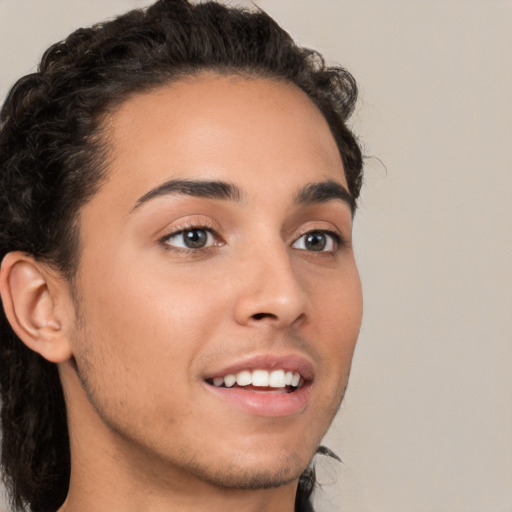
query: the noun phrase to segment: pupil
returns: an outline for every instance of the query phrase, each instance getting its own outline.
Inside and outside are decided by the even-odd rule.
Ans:
[[[205,246],[207,238],[206,232],[203,230],[192,230],[184,232],[184,239],[185,245],[189,248],[201,248]]]
[[[325,248],[326,244],[326,237],[324,233],[318,232],[314,232],[316,233],[311,233],[307,235],[305,244],[307,249],[313,251],[321,251]]]

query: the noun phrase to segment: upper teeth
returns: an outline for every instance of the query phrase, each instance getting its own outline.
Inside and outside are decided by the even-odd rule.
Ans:
[[[251,385],[257,387],[264,387],[283,388],[290,385],[296,387],[300,384],[301,377],[298,372],[286,371],[281,369],[270,371],[259,369],[251,371],[247,370],[240,371],[236,374],[229,374],[222,377],[213,378],[213,384],[218,387],[223,385],[227,387],[232,387],[235,383],[239,386],[246,386]]]

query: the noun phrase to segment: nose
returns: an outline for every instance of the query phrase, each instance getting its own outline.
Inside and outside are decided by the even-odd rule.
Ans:
[[[304,320],[307,314],[308,302],[308,296],[305,289],[292,265],[289,251],[283,243],[276,243],[273,247],[261,248],[257,251],[253,249],[236,270],[237,290],[234,311],[235,320],[240,324],[251,326],[269,325],[278,328],[295,325]]]

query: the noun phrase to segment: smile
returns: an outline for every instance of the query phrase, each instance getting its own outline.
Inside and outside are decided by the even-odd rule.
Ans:
[[[313,365],[306,356],[296,353],[281,354],[273,353],[249,355],[203,376],[203,384],[208,395],[220,400],[224,407],[233,408],[256,417],[287,417],[301,414],[307,407],[312,390],[315,386],[316,378]]]
[[[267,370],[263,369],[257,369],[253,370],[244,370],[223,376],[207,379],[208,383],[216,387],[231,388],[235,386],[241,388],[245,388],[256,391],[270,391],[291,392],[301,387],[304,383],[304,379],[298,372],[282,369]]]

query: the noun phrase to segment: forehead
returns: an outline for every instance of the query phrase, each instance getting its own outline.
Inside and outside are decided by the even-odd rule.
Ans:
[[[163,178],[189,177],[243,179],[244,175],[257,175],[262,179],[277,181],[288,173],[311,173],[311,179],[326,178],[336,178],[346,185],[338,149],[323,115],[304,92],[294,85],[276,80],[205,74],[173,83],[150,92],[138,95],[126,101],[108,120],[112,176],[135,181],[143,187],[150,187]]]

